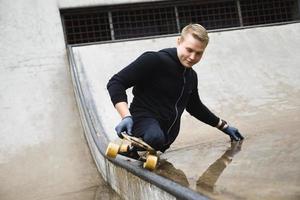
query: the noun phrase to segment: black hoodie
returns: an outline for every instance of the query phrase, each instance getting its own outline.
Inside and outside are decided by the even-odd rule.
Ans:
[[[127,102],[126,89],[133,87],[133,92],[134,98],[129,108],[134,120],[140,117],[150,117],[156,119],[159,123],[166,136],[168,142],[165,146],[169,146],[175,139],[179,132],[181,115],[185,109],[193,116],[203,122],[212,126],[217,126],[219,120],[200,100],[197,87],[198,81],[196,72],[191,68],[184,67],[180,62],[178,57],[176,48],[162,49],[158,52],[147,52],[143,54],[130,64],[111,78],[108,83],[107,86],[111,99],[114,105],[119,102]]]

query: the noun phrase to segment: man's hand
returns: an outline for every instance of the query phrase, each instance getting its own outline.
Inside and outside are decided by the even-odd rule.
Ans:
[[[120,123],[115,127],[115,129],[117,133],[120,138],[123,138],[122,134],[120,133],[125,132],[129,135],[131,135],[132,127],[133,127],[133,123],[132,116],[127,116],[125,117],[124,117]]]
[[[236,140],[234,141],[239,141],[244,139],[244,138],[236,128],[228,125],[227,127],[222,130],[225,134],[229,135],[231,139],[231,141]]]

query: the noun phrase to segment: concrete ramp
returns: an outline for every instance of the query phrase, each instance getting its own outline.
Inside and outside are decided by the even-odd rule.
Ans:
[[[171,37],[81,46],[71,46],[69,50],[75,89],[90,146],[94,154],[94,157],[103,176],[121,196],[130,199],[157,199],[168,199],[181,198],[190,199],[205,198],[201,195],[216,199],[299,199],[300,195],[300,133],[300,67],[299,57],[300,47],[300,23],[283,25],[210,33],[210,43],[201,62],[193,68],[198,72],[199,84],[199,92],[203,102],[216,114],[238,128],[245,137],[244,142],[231,144],[227,136],[216,129],[203,124],[194,119],[185,112],[182,118],[182,127],[180,135],[169,151],[162,155],[162,161],[158,169],[153,173],[139,168],[139,163],[125,161],[121,157],[112,162],[103,157],[103,150],[109,141],[118,140],[113,128],[120,120],[110,101],[106,88],[106,83],[112,75],[127,65],[144,51],[157,50],[168,47],[174,47],[176,43],[176,37]]]

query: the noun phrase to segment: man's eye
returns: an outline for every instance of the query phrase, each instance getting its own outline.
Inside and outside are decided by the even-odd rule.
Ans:
[[[187,48],[188,53],[189,52],[192,52],[192,49]]]
[[[204,53],[202,52],[197,52],[196,55],[198,56],[200,56]]]

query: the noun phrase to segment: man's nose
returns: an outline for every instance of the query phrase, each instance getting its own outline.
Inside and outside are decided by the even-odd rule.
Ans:
[[[195,60],[196,56],[195,53],[191,53],[190,55],[190,59],[193,60]]]

